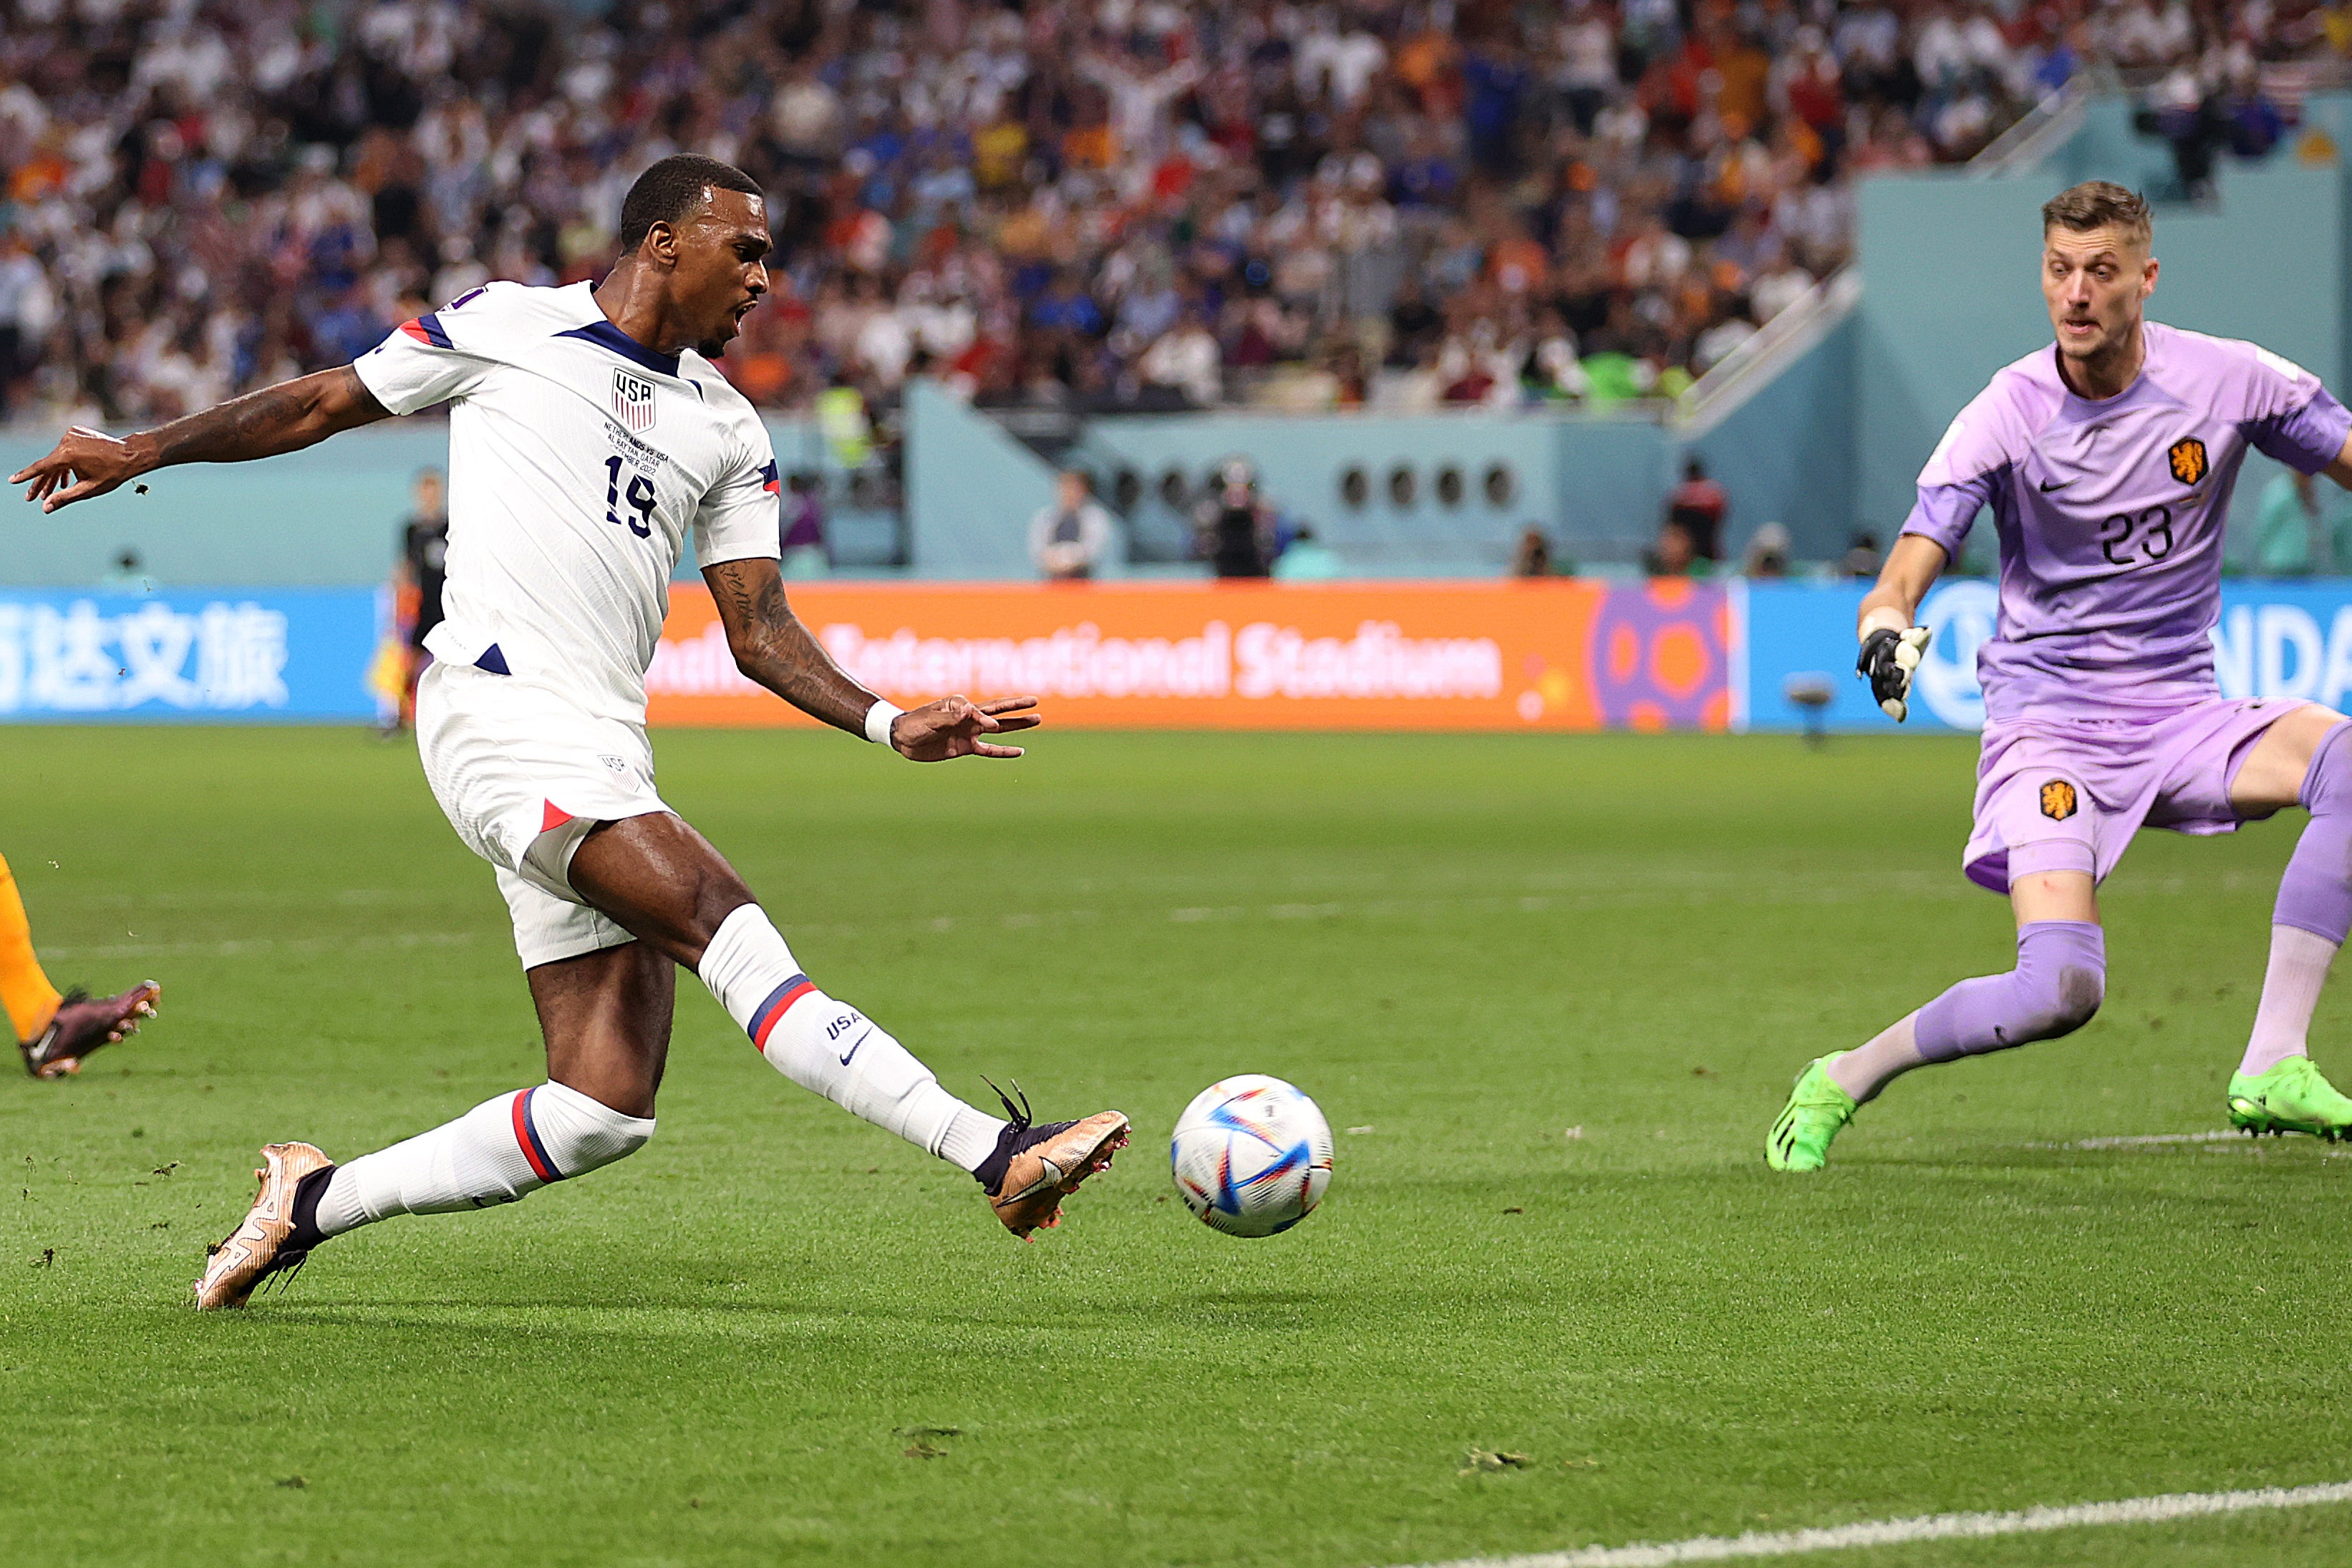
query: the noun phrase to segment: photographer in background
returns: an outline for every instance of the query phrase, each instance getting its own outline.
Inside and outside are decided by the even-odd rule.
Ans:
[[[1721,558],[1721,532],[1729,504],[1724,487],[1708,478],[1703,458],[1694,453],[1685,458],[1683,481],[1670,493],[1667,502],[1667,521],[1683,528],[1696,556],[1712,563]]]
[[[1202,501],[1196,516],[1196,553],[1209,559],[1218,578],[1265,578],[1270,574],[1276,520],[1273,509],[1258,496],[1255,468],[1246,458],[1234,458],[1223,464],[1216,490]]]
[[[1058,476],[1055,503],[1034,513],[1030,527],[1029,546],[1031,557],[1040,572],[1051,582],[1090,580],[1104,563],[1110,543],[1111,525],[1108,512],[1092,499],[1092,477],[1083,469],[1068,468]]]

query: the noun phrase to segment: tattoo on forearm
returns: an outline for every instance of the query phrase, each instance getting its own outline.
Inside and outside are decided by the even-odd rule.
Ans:
[[[188,463],[243,461],[298,449],[325,438],[340,427],[331,405],[338,393],[345,412],[373,400],[346,366],[340,371],[308,376],[262,388],[205,411],[168,423],[151,432],[157,467]]]
[[[746,573],[714,572],[712,584],[721,598],[721,619],[729,626],[743,628],[737,654],[743,672],[807,714],[850,732],[862,735],[865,716],[875,697],[844,672],[790,609],[780,578],[768,573],[751,580]]]
[[[310,407],[310,398],[297,384],[289,383],[265,388],[163,426],[152,432],[159,466],[194,462],[235,461],[267,455],[277,448],[270,442],[296,425]]]

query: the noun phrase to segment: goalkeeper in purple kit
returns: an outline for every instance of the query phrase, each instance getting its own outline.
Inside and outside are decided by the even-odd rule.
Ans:
[[[1987,713],[1965,871],[1973,881],[2011,897],[2017,922],[2017,966],[2007,973],[1963,981],[1860,1047],[1810,1062],[1767,1139],[1767,1163],[1782,1171],[1820,1169],[1836,1132],[1892,1079],[1914,1068],[2060,1037],[2087,1023],[2103,1002],[2105,962],[2095,892],[2142,825],[2210,836],[2299,804],[2311,814],[2277,894],[2266,977],[2249,1046],[2226,1093],[2231,1124],[2251,1131],[2352,1135],[2352,1103],[2322,1078],[2306,1053],[2306,1029],[2332,961],[2352,926],[2352,722],[2314,702],[2223,699],[2216,684],[2210,633],[2218,616],[2227,500],[2248,447],[2352,489],[2352,416],[2306,371],[2253,344],[2172,329],[2143,318],[2158,274],[2146,202],[2122,186],[2094,181],[2066,191],[2043,206],[2042,287],[2056,341],[2006,367],[1955,419],[1920,475],[1916,502],[1860,616],[1860,670],[1888,713],[1900,721],[1928,633],[1914,624],[1919,603],[1987,507],[1999,537],[2000,624],[1978,657]]]

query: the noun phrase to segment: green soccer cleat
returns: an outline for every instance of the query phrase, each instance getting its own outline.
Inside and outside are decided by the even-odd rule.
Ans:
[[[2352,1100],[2335,1089],[2306,1056],[2286,1057],[2261,1076],[2231,1075],[2226,1096],[2231,1125],[2254,1134],[2289,1132],[2309,1133],[2331,1142],[2352,1137]]]
[[[1768,1135],[1766,1152],[1768,1166],[1780,1171],[1813,1171],[1823,1167],[1831,1142],[1854,1114],[1858,1103],[1832,1080],[1825,1068],[1841,1052],[1813,1059],[1797,1078],[1789,1100]]]

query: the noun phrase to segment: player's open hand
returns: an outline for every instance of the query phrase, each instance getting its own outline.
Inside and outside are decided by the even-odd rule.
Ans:
[[[108,493],[142,471],[129,443],[87,427],[73,426],[50,453],[12,476],[7,483],[28,483],[26,500],[40,501],[45,514],[82,500]]]
[[[1885,626],[1874,630],[1864,639],[1857,661],[1857,672],[1869,679],[1874,694],[1884,712],[1899,723],[1907,718],[1907,700],[1914,677],[1932,636],[1929,628],[1915,626],[1898,632]]]
[[[1028,696],[1001,699],[979,705],[958,694],[900,713],[892,721],[890,741],[894,749],[913,761],[936,762],[969,755],[996,758],[1013,758],[1022,756],[1024,748],[995,743],[985,737],[1031,729],[1042,724],[1042,717],[1032,711],[1037,705],[1037,698]]]

